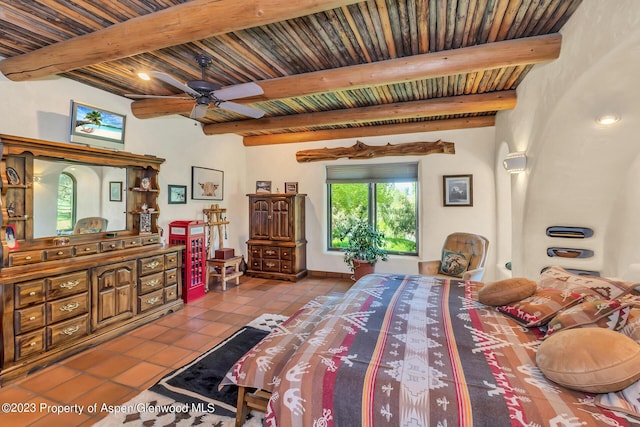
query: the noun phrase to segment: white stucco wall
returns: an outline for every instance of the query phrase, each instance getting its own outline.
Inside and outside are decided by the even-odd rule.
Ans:
[[[562,30],[563,42],[560,59],[535,68],[518,89],[518,104],[515,110],[499,113],[496,128],[496,144],[507,141],[512,151],[527,151],[528,172],[512,178],[513,259],[514,275],[537,277],[541,268],[548,265],[560,265],[571,268],[599,271],[603,275],[631,279],[640,277],[631,266],[639,257],[637,216],[638,142],[640,107],[637,102],[640,91],[637,80],[640,64],[640,2],[585,0]],[[591,239],[554,239],[545,236],[545,229],[551,225],[584,226],[594,228],[595,234]],[[586,259],[547,258],[546,249],[549,245],[593,249],[596,256]],[[594,123],[597,115],[614,111],[622,116],[622,121],[606,129]]]

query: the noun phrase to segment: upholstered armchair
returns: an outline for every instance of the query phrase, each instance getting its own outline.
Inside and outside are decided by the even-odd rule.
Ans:
[[[101,232],[106,231],[108,223],[108,219],[99,217],[85,217],[87,218],[82,218],[77,221],[74,227],[74,234],[80,234]]]
[[[485,237],[475,234],[458,232],[449,235],[443,244],[442,255],[449,255],[452,253],[463,254],[471,258],[467,259],[469,265],[461,276],[463,280],[482,281],[489,242]],[[418,261],[419,274],[426,275],[450,278],[460,276],[443,273],[442,256],[440,260],[426,261]]]

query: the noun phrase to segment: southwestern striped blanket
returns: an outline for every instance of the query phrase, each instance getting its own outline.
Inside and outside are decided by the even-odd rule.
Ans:
[[[508,317],[475,301],[478,283],[439,279],[434,277],[373,274],[360,279],[344,296],[319,298],[306,305],[239,360],[228,375],[229,381],[239,385],[264,389],[272,393],[267,410],[267,425],[272,426],[295,427],[305,426],[597,426],[628,426],[631,420],[623,415],[595,406],[594,396],[568,390],[547,380],[535,365],[535,354],[543,336],[537,330],[524,328]]]

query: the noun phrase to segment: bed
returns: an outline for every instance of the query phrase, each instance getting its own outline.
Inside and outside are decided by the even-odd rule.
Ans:
[[[543,330],[536,328],[525,328],[511,317],[476,301],[480,283],[415,275],[394,275],[372,274],[361,279],[343,295],[332,295],[316,298],[302,308],[240,359],[229,372],[224,384],[234,383],[243,388],[258,389],[270,397],[266,406],[266,425],[287,427],[314,426],[571,426],[628,426],[640,421],[626,414],[605,409],[595,404],[596,396],[564,388],[546,379],[536,365],[536,351],[542,341]]]

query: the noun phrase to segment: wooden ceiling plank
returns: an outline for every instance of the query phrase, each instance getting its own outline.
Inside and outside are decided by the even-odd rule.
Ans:
[[[429,28],[428,30],[429,15],[428,0],[416,0],[416,6],[417,12],[416,21],[416,25],[418,33],[417,40],[418,38],[418,53],[427,53],[429,50]]]
[[[349,27],[353,34],[357,42],[357,47],[359,47],[361,53],[364,57],[366,63],[370,63],[373,62],[371,56],[366,48],[366,45],[358,28],[358,26],[351,12],[349,7],[344,6],[341,9],[342,12],[349,25]]]
[[[417,101],[380,105],[344,110],[338,110],[318,112],[288,116],[284,116],[204,125],[203,130],[206,135],[250,132],[256,130],[275,130],[300,127],[363,123],[386,120],[394,120],[406,118],[421,118],[445,115],[496,111],[514,108],[516,103],[516,91],[506,91],[504,92],[433,99],[424,101]]]
[[[258,146],[289,143],[296,143],[340,139],[415,133],[471,128],[490,127],[495,125],[495,115],[490,116],[484,116],[438,120],[409,123],[384,125],[368,127],[347,128],[341,129],[264,135],[252,136],[245,136],[242,143],[246,146]]]
[[[394,41],[397,38],[394,38],[390,16],[391,11],[387,7],[386,0],[374,0],[377,8],[378,22],[380,22],[380,28],[379,32],[383,34],[383,39],[385,42],[389,58],[396,58],[398,55]],[[394,19],[394,22],[403,22],[401,19]],[[400,40],[405,39],[402,36]]]
[[[91,64],[113,60],[167,47],[202,39],[247,28],[320,12],[356,2],[355,0],[264,0],[257,4],[253,2],[238,2],[234,0],[194,0],[158,12],[142,16],[78,37],[47,46],[32,52],[0,61],[0,70],[8,78],[15,81],[22,81],[64,72],[84,67]],[[155,30],[162,27],[162,31]]]
[[[448,51],[395,59],[371,64],[363,64],[354,66],[290,76],[256,82],[263,88],[265,99],[280,99],[326,92],[333,90],[355,89],[370,86],[426,79],[444,75],[451,75],[469,73],[509,66],[542,62],[557,58],[560,52],[561,36],[556,34],[523,39],[500,42]],[[133,114],[138,118],[160,117],[152,109],[153,104],[158,104],[158,111],[167,112],[167,108],[162,99],[135,101],[131,106]],[[140,102],[144,102],[144,107],[138,108]],[[172,113],[185,113],[180,110]]]

